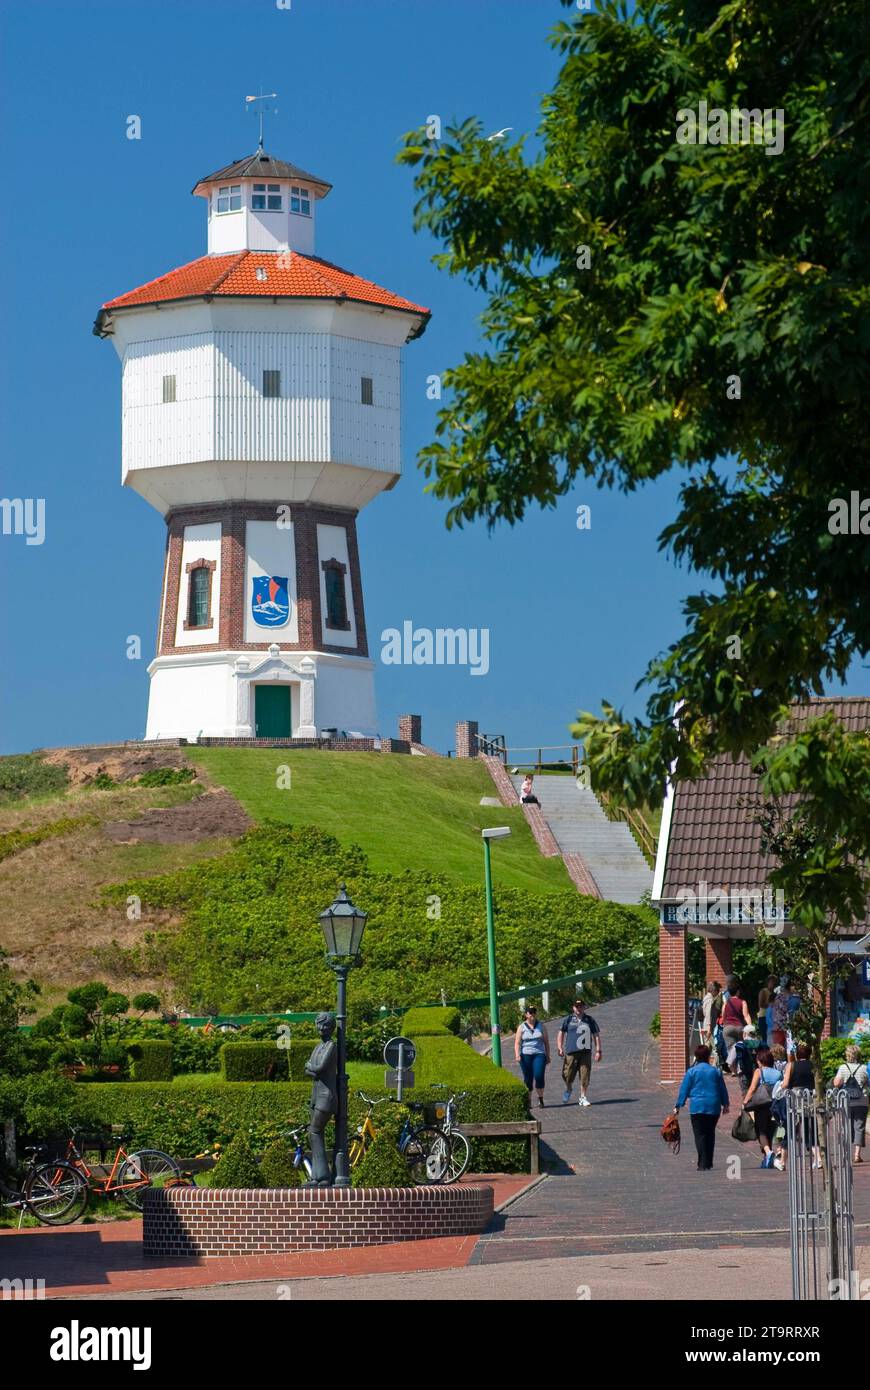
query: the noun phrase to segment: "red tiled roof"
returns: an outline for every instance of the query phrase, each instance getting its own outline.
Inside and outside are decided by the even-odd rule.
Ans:
[[[664,900],[675,899],[682,889],[698,890],[698,884],[705,881],[713,892],[761,888],[775,864],[761,852],[761,830],[752,817],[750,805],[760,802],[757,777],[744,755],[734,761],[724,754],[713,760],[706,776],[694,782],[676,784],[662,894]],[[845,696],[814,700],[793,707],[791,722],[798,727],[810,719],[832,711],[848,732],[861,732],[870,728],[870,698]],[[787,810],[794,804],[794,797],[783,798]]]
[[[428,310],[338,266],[316,257],[304,255],[295,251],[280,253],[243,251],[202,257],[133,290],[107,301],[102,311],[208,296],[258,296],[298,298],[340,298],[428,316]],[[258,278],[257,270],[265,271],[265,278]]]

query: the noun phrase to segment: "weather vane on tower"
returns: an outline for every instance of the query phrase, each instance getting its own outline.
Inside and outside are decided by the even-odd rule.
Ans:
[[[261,91],[260,95],[250,95],[245,97],[246,108],[259,116],[259,132],[258,149],[263,152],[264,146],[264,116],[266,112],[277,114],[277,107],[273,107],[267,104],[277,99],[277,93],[265,94]]]

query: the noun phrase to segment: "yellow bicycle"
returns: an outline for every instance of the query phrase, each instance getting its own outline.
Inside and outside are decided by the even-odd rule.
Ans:
[[[406,1117],[399,1135],[397,1146],[407,1163],[414,1183],[429,1184],[443,1182],[449,1171],[450,1148],[443,1133],[434,1126],[412,1125],[410,1117]],[[387,1097],[375,1100],[359,1090],[356,1096],[366,1102],[368,1109],[349,1144],[348,1161],[351,1170],[361,1161],[378,1132],[371,1121],[375,1108],[385,1103],[398,1103]],[[423,1104],[404,1102],[410,1112],[421,1112],[424,1108]]]

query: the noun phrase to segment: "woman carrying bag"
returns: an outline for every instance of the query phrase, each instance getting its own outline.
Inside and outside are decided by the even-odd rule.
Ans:
[[[756,1068],[744,1100],[743,1110],[750,1112],[754,1121],[756,1133],[763,1155],[760,1167],[766,1169],[774,1167],[782,1168],[781,1160],[776,1160],[772,1148],[774,1128],[772,1109],[774,1088],[780,1080],[780,1074],[774,1064],[773,1056],[768,1048],[760,1048],[756,1056]]]
[[[710,1047],[700,1044],[695,1050],[695,1061],[683,1078],[674,1111],[676,1115],[682,1106],[689,1100],[690,1115],[697,1153],[697,1167],[699,1171],[712,1170],[716,1127],[721,1113],[727,1113],[729,1108],[729,1096],[720,1070],[710,1064]]]

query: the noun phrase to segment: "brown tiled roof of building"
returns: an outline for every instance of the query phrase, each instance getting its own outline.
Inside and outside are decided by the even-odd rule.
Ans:
[[[716,758],[705,777],[693,783],[681,782],[675,789],[662,894],[662,900],[674,900],[683,888],[697,892],[699,883],[705,882],[714,891],[761,889],[775,865],[769,856],[761,854],[760,829],[751,818],[751,810],[743,803],[757,796],[757,779],[744,755],[733,761],[728,755]],[[870,730],[870,697],[844,697],[814,700],[794,708],[793,718],[797,725],[828,711],[834,712],[849,732]]]

